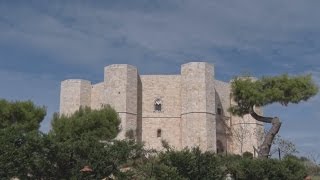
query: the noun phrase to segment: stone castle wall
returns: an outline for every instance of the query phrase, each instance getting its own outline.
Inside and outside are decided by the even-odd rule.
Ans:
[[[224,151],[229,152],[231,148],[230,140],[230,129],[231,125],[230,120],[230,112],[229,114],[228,109],[230,106],[230,84],[222,81],[215,80],[214,83],[215,88],[216,110],[217,117],[216,120],[216,125],[217,133],[216,131],[217,137],[217,150],[219,153]]]
[[[61,82],[60,107],[60,113],[69,115],[79,109],[80,106],[88,106],[94,109],[98,109],[109,103],[118,113],[121,120],[121,131],[117,138],[121,139],[125,138],[126,132],[133,130],[136,140],[145,142],[146,147],[150,148],[161,149],[162,147],[161,141],[165,140],[172,146],[178,149],[189,147],[198,146],[203,150],[234,153],[240,153],[240,147],[235,135],[234,131],[241,129],[241,124],[245,124],[251,133],[262,130],[263,126],[255,121],[251,116],[245,116],[244,118],[231,116],[227,110],[232,103],[230,95],[230,84],[225,82],[219,81],[214,79],[214,69],[213,65],[202,62],[193,62],[182,65],[180,75],[139,75],[138,71],[134,66],[123,64],[116,64],[105,67],[104,72],[104,81],[93,85],[89,81],[77,79],[66,80]],[[248,151],[253,152],[252,146],[256,147],[260,142],[256,135],[247,135],[245,143],[242,144],[243,152]],[[154,107],[156,98],[161,101],[161,111],[155,111]]]
[[[102,107],[106,102],[107,98],[105,92],[105,86],[104,82],[99,83],[94,85],[92,85],[91,96],[91,108],[96,109],[98,109]]]
[[[146,142],[146,147],[152,147],[157,149],[161,149],[162,145],[160,140],[165,140],[171,145],[179,149],[181,148],[181,130],[180,126],[181,116],[180,86],[180,75],[141,75],[142,89],[142,141]],[[162,110],[159,112],[155,111],[154,104],[156,99],[160,99],[162,102]],[[157,137],[158,130],[161,130],[161,137]]]
[[[118,138],[123,139],[128,131],[133,130],[136,135],[137,125],[137,114],[138,90],[137,92],[138,86],[138,73],[136,68],[132,66],[123,64],[116,64],[118,65],[113,65],[105,67],[105,75],[104,79],[105,89],[106,104],[109,104],[118,112],[121,119],[121,128],[120,126],[121,131],[118,135]]]
[[[232,116],[232,134],[233,132],[232,141],[232,152],[236,154],[241,154],[245,152],[252,152],[253,154],[254,150],[253,147],[258,148],[262,140],[262,136],[264,131],[263,124],[257,121],[249,115],[245,115],[242,117]]]
[[[189,146],[187,147],[199,146],[203,150],[216,151],[216,129],[215,122],[216,124],[215,107],[215,101],[214,78],[214,70],[212,65],[205,63],[192,62],[182,65],[181,72],[181,114],[182,146],[184,147]]]
[[[60,113],[69,115],[78,110],[80,106],[90,106],[91,98],[91,82],[89,81],[77,79],[70,79],[72,80],[68,80],[62,81],[61,85],[60,102]]]

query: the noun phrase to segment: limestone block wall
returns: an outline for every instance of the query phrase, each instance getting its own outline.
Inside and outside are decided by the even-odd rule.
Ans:
[[[186,147],[200,146],[202,150],[216,151],[217,146],[227,152],[240,154],[240,146],[234,132],[241,130],[244,126],[249,132],[244,138],[245,140],[242,144],[242,152],[246,151],[253,152],[253,146],[258,147],[261,142],[263,130],[263,124],[254,120],[249,114],[243,118],[232,115],[227,111],[231,104],[234,104],[230,95],[231,88],[229,83],[222,82],[214,79],[214,69],[213,65],[203,62],[191,62],[181,66],[181,75],[139,75],[137,70],[134,66],[123,64],[116,64],[105,67],[104,81],[93,85],[89,81],[78,79],[72,79],[66,80],[61,82],[60,107],[60,113],[69,115],[79,109],[80,106],[89,106],[94,109],[99,109],[105,104],[109,104],[118,112],[121,119],[121,130],[118,139],[124,139],[127,131],[133,130],[135,137],[138,141],[144,141],[148,148],[162,149],[161,140],[166,140],[170,145],[180,149]],[[161,99],[161,112],[155,111],[154,104],[156,99]],[[161,130],[161,136],[159,137],[158,130]],[[261,109],[257,109],[261,113]]]
[[[109,104],[118,112],[121,119],[121,131],[118,135],[118,139],[124,139],[127,131],[133,130],[136,134],[137,124],[137,111],[138,91],[137,93],[138,85],[138,73],[137,69],[133,66],[128,65],[124,64],[116,64],[105,67],[104,81],[106,101],[106,104]]]
[[[214,151],[216,150],[209,146],[208,141],[212,138],[208,137],[207,126],[207,118],[208,118],[206,113],[188,113],[190,114],[186,114],[182,115],[181,121],[182,143],[182,147],[188,147],[190,148],[199,146],[201,150],[206,151],[206,150],[210,150]]]
[[[171,145],[179,149],[181,148],[181,142],[180,119],[181,114],[180,89],[180,75],[141,75],[142,89],[142,139],[146,144],[147,147],[161,149],[162,147],[161,140],[166,140]],[[160,112],[154,110],[155,99],[160,99],[162,103]],[[161,136],[157,137],[158,130],[161,130]]]
[[[140,76],[142,83],[142,94],[143,98],[142,105],[142,109],[143,117],[180,117],[181,113],[180,90],[181,75],[142,75]],[[162,112],[155,112],[154,107],[155,100],[159,98],[162,102]]]
[[[145,144],[146,148],[151,149],[155,149],[159,150],[163,149],[161,141],[164,140],[170,144],[170,146],[174,147],[176,149],[181,149],[181,143],[180,118],[169,118],[153,117],[151,118],[143,118],[143,122],[142,126],[143,128],[142,140]],[[158,134],[159,129],[161,131],[161,135],[159,137]]]
[[[215,103],[217,108],[220,106],[222,110],[222,115],[226,117],[230,117],[230,112],[229,114],[228,110],[230,106],[230,101],[231,103],[230,96],[231,88],[230,83],[222,82],[224,81],[214,80],[214,86],[216,94],[215,95],[216,99]]]
[[[76,79],[70,79],[68,80],[62,81],[61,85],[60,100],[60,113],[62,114],[69,115],[73,113],[77,110],[78,110],[80,106],[86,106],[90,107],[91,103],[91,82],[86,80]]]
[[[182,65],[181,70],[181,120],[182,142],[182,146],[185,147],[199,146],[203,150],[216,151],[216,132],[215,101],[214,78],[214,71],[213,66],[207,63],[201,62],[193,62]]]
[[[253,145],[257,148],[261,142],[261,136],[263,132],[263,125],[255,120],[251,115],[247,114],[242,117],[234,116],[232,118],[232,122],[233,122],[232,126],[233,138],[233,153],[237,154],[241,154],[247,151],[253,153],[254,153]],[[241,152],[241,148],[242,146],[242,150]]]
[[[105,95],[105,86],[104,82],[103,82],[96,84],[92,85],[91,96],[91,108],[94,109],[100,109],[106,102],[107,97]]]
[[[81,82],[80,93],[80,106],[86,107],[84,106],[90,107],[91,103],[91,91],[92,85],[91,87],[91,83],[92,82],[88,81],[85,80]]]

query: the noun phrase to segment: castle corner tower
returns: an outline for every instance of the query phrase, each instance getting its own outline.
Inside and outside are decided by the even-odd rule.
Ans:
[[[79,110],[79,107],[86,107],[84,106],[90,107],[91,101],[91,82],[86,80],[78,79],[69,79],[61,82],[60,103],[60,114],[70,115],[76,111]]]
[[[192,147],[199,146],[201,150],[206,150],[216,152],[216,126],[215,103],[214,75],[214,69],[213,65],[203,62],[190,62],[192,63],[183,64],[181,68],[181,121],[182,143],[182,147]]]
[[[106,104],[110,104],[118,113],[121,120],[120,131],[117,138],[120,139],[124,139],[127,132],[132,131],[136,139],[137,131],[137,114],[138,106],[137,108],[138,96],[138,73],[137,69],[133,66],[125,64],[113,64],[115,65],[106,66],[105,69],[104,79],[105,89]]]

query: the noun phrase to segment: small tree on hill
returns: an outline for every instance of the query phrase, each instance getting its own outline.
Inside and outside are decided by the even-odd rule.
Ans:
[[[240,153],[242,156],[243,152],[243,148],[246,143],[250,140],[249,136],[251,136],[251,132],[247,123],[246,124],[242,118],[237,126],[233,126],[232,131],[232,135],[236,146],[240,147]]]
[[[282,138],[280,135],[277,135],[274,140],[273,144],[273,148],[271,150],[270,154],[271,156],[275,154],[277,152],[280,160],[282,156],[283,157],[290,155],[294,155],[292,154],[298,153],[298,151],[294,143],[287,139]]]
[[[281,126],[281,120],[277,117],[265,117],[260,115],[255,112],[255,107],[259,107],[264,106],[275,103],[279,103],[282,105],[286,106],[290,103],[298,103],[302,101],[307,101],[311,97],[317,94],[318,88],[311,78],[311,75],[301,76],[296,76],[292,77],[287,75],[279,75],[281,76],[269,77],[264,77],[258,80],[253,80],[249,77],[240,77],[235,79],[232,83],[232,95],[237,105],[231,107],[229,110],[232,114],[242,116],[246,114],[249,114],[258,121],[272,124],[271,128],[266,134],[262,143],[259,148],[258,156],[266,158],[269,156],[270,150],[273,140],[275,136],[279,131]]]

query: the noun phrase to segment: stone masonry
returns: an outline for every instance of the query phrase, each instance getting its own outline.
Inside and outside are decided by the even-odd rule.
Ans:
[[[166,140],[169,144],[177,149],[199,146],[203,151],[211,151],[221,153],[233,153],[240,154],[246,151],[253,152],[253,147],[257,147],[261,141],[261,132],[263,132],[263,124],[259,123],[249,115],[242,117],[232,116],[227,110],[233,102],[230,93],[230,84],[225,82],[215,80],[214,75],[214,65],[204,62],[190,62],[181,66],[181,74],[177,75],[139,75],[137,68],[133,66],[124,64],[117,64],[106,66],[104,70],[104,82],[93,84],[88,80],[72,79],[66,80],[61,82],[60,107],[60,113],[66,115],[70,115],[82,106],[87,106],[97,110],[106,104],[110,104],[118,113],[121,120],[121,131],[117,138],[121,139],[125,138],[125,133],[132,130],[137,141],[143,141],[146,147],[161,150],[162,146],[161,141]]]

